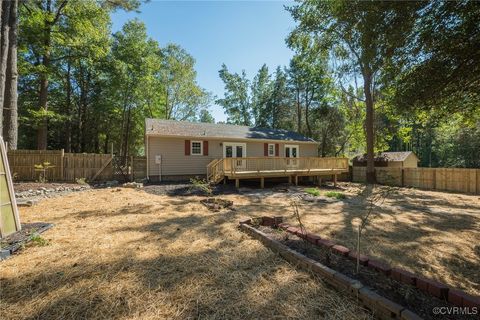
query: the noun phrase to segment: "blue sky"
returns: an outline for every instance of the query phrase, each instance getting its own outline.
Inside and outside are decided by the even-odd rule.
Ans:
[[[168,43],[177,43],[187,50],[196,60],[197,77],[199,85],[219,97],[223,97],[224,86],[218,75],[222,63],[226,64],[230,71],[239,72],[244,68],[250,80],[265,62],[272,73],[277,65],[287,65],[293,53],[285,44],[285,38],[294,27],[294,22],[283,6],[292,2],[284,1],[158,1],[154,0],[142,5],[139,13],[118,11],[112,15],[113,31],[119,30],[125,22],[136,17],[145,23],[149,36],[156,40],[163,46]],[[211,111],[217,121],[225,121],[226,117],[221,106],[212,105]]]

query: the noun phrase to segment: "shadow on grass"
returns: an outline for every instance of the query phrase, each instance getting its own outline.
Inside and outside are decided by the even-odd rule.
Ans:
[[[274,254],[266,250],[244,250],[240,248],[226,248],[219,245],[196,252],[183,252],[174,255],[160,254],[148,259],[142,259],[127,251],[111,261],[100,263],[84,260],[72,266],[43,267],[21,277],[2,281],[2,299],[4,304],[15,304],[20,298],[25,303],[34,303],[41,299],[46,300],[28,319],[87,319],[137,317],[142,318],[142,312],[148,310],[162,318],[198,319],[203,318],[221,319],[232,318],[240,319],[303,316],[307,318],[314,318],[324,313],[339,312],[335,308],[335,294],[321,287],[311,285],[311,278],[305,274],[287,278],[282,278],[282,269],[288,268],[286,263]],[[172,220],[164,225],[180,224],[184,228],[195,226],[203,219],[187,220]],[[344,303],[353,304],[353,301],[345,300]],[[286,305],[296,308],[282,308]]]

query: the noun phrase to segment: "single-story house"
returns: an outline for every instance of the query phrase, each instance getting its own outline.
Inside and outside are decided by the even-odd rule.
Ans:
[[[383,152],[376,155],[374,159],[374,167],[380,167],[415,168],[418,166],[419,158],[411,151],[404,152]],[[366,155],[360,155],[353,158],[353,166],[366,167],[367,159]]]
[[[194,176],[205,176],[207,172],[207,166],[212,160],[231,157],[235,158],[248,157],[318,157],[318,143],[312,139],[295,132],[286,130],[258,128],[226,124],[196,123],[181,121],[154,119],[146,118],[145,139],[147,163],[147,178],[152,181],[179,180],[185,180]]]

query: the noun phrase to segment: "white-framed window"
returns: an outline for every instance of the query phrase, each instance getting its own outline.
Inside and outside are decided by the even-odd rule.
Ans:
[[[191,144],[191,155],[203,155],[203,141],[192,141]]]
[[[275,156],[275,144],[268,144],[268,156],[271,157]]]

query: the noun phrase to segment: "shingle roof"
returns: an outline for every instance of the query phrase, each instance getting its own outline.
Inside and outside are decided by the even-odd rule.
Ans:
[[[180,121],[156,119],[146,118],[146,134],[149,135],[175,136],[182,137],[197,137],[220,138],[243,139],[252,139],[275,140],[289,141],[306,142],[316,142],[315,140],[306,137],[296,132],[280,129],[254,128],[246,126],[242,126],[226,124],[196,123],[184,121]]]
[[[408,151],[404,152],[383,152],[376,155],[374,160],[377,161],[404,161],[410,154],[414,154],[415,155],[412,151]],[[353,158],[354,161],[362,162],[367,160],[366,158],[366,154],[362,155],[360,155]]]

